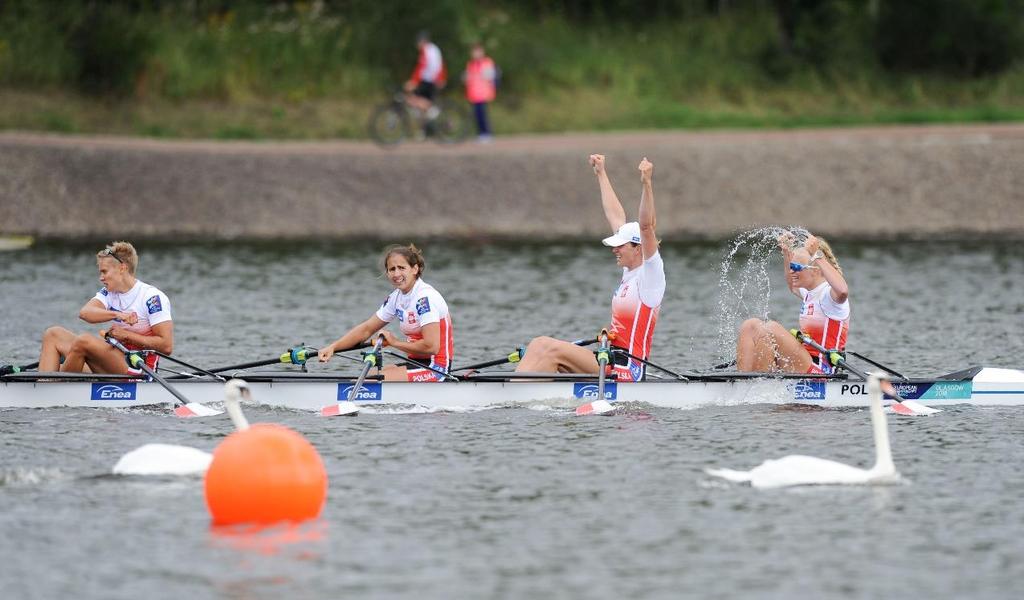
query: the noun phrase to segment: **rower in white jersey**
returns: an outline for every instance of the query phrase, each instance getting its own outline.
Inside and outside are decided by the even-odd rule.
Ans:
[[[88,333],[77,335],[64,327],[52,326],[44,333],[38,369],[42,371],[82,372],[87,368],[95,373],[126,374],[141,374],[139,370],[130,367],[123,353],[106,342],[104,337],[108,336],[119,341],[129,350],[140,350],[149,366],[155,369],[159,356],[146,350],[154,350],[170,355],[173,350],[173,326],[170,301],[161,290],[136,278],[138,255],[131,243],[118,241],[96,254],[100,282],[105,286],[81,308],[78,317],[89,323],[113,322],[108,330],[100,330],[99,335]]]
[[[617,264],[623,268],[622,279],[612,298],[611,324],[608,330],[613,349],[611,370],[620,382],[642,381],[646,372],[644,362],[650,355],[654,330],[666,288],[664,266],[659,251],[655,228],[655,209],[652,183],[653,164],[644,158],[639,165],[642,187],[638,222],[626,222],[625,211],[615,193],[605,169],[605,156],[596,154],[590,156],[589,161],[598,180],[604,213],[614,234],[602,242],[612,248]],[[600,371],[594,352],[569,342],[548,337],[539,337],[532,339],[516,370],[527,372],[562,372],[595,374]]]
[[[389,246],[384,253],[385,272],[394,289],[381,306],[371,317],[319,351],[320,362],[327,362],[335,352],[352,348],[360,343],[368,340],[389,323],[397,320],[405,340],[400,339],[390,331],[384,330],[385,344],[407,353],[410,363],[405,365],[389,365],[383,368],[384,380],[395,381],[436,382],[444,379],[443,374],[449,371],[453,354],[453,336],[451,316],[446,302],[439,292],[421,278],[426,265],[421,251],[412,244],[405,246]]]
[[[783,255],[784,269],[789,290],[802,301],[799,319],[800,329],[827,350],[845,350],[851,312],[848,286],[835,255],[827,242],[808,233],[802,246],[796,247],[796,238],[789,232],[779,237],[779,246]],[[795,373],[826,374],[832,373],[834,368],[817,349],[803,345],[779,322],[751,318],[742,323],[738,336],[736,365],[738,370],[762,372],[782,371]]]

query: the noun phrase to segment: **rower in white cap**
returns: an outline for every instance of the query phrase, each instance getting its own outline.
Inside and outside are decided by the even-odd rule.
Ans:
[[[603,239],[604,245],[611,247],[617,263],[623,270],[622,279],[612,298],[611,325],[607,328],[612,348],[611,370],[620,382],[633,382],[643,380],[646,371],[644,362],[650,354],[653,333],[666,287],[664,265],[659,252],[655,228],[655,209],[652,185],[653,164],[645,158],[639,164],[642,187],[638,222],[626,222],[625,212],[613,189],[605,169],[605,157],[596,153],[588,158],[599,183],[603,208],[614,235]],[[599,364],[593,352],[573,343],[544,336],[532,339],[516,371],[539,372],[599,373]]]

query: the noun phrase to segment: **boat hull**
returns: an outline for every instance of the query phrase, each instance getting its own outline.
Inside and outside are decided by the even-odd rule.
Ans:
[[[826,407],[868,407],[867,385],[864,381],[808,379],[744,378],[731,380],[697,381],[654,380],[641,383],[606,383],[605,398],[613,402],[635,402],[657,407],[685,409],[711,405],[776,404],[796,403]],[[436,383],[368,382],[354,401],[363,406],[410,406],[436,410],[539,405],[568,408],[597,399],[597,383],[591,380],[513,381],[465,381]],[[174,404],[174,398],[159,383],[142,381],[15,381],[0,381],[0,407],[42,408],[47,407],[102,407],[115,408]],[[982,369],[970,378],[958,380],[925,379],[894,383],[902,397],[938,407],[959,404],[988,405],[1024,405],[1024,372],[1010,369]],[[256,375],[248,378],[255,403],[301,410],[318,410],[327,405],[347,399],[354,382],[349,378],[335,379],[290,377],[281,379]],[[214,403],[223,401],[223,383],[210,380],[179,380],[172,385],[192,402]]]

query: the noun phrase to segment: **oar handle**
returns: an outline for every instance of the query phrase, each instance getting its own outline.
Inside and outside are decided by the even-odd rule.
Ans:
[[[372,351],[365,353],[363,358],[364,364],[359,376],[350,391],[347,401],[352,402],[357,396],[370,369],[375,366],[380,368],[382,361],[381,352],[381,348],[385,339],[383,334],[377,334]]]
[[[602,329],[597,339],[599,340],[600,345],[596,356],[599,366],[603,367],[610,362],[609,351],[609,334],[607,329]]]
[[[0,376],[19,373],[25,371],[38,368],[39,362],[19,366],[11,364],[12,365],[0,365]]]
[[[597,338],[599,341],[600,345],[596,356],[599,368],[598,381],[598,400],[605,400],[605,391],[606,367],[610,361],[609,352],[609,334],[607,329],[602,329]]]

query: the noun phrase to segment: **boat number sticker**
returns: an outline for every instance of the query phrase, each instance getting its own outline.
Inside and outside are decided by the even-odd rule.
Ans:
[[[101,401],[110,400],[136,400],[136,383],[91,383],[91,400],[97,400]]]
[[[950,400],[959,400],[970,399],[972,394],[972,381],[937,381],[929,383],[893,383],[897,393],[905,399],[916,399],[929,400],[933,399]]]
[[[573,392],[573,396],[578,399],[593,400],[599,399],[598,392],[598,383],[574,383]],[[604,392],[605,400],[615,400],[617,396],[617,384],[613,382],[606,382]]]
[[[382,384],[377,382],[363,384],[353,400],[356,401],[382,401]],[[338,388],[337,401],[347,401],[354,385],[351,383],[339,383]]]

